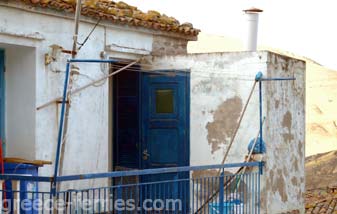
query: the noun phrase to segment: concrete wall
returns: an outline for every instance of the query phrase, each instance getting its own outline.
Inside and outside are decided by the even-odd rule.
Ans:
[[[264,139],[267,144],[267,152],[265,156],[266,165],[262,179],[262,213],[279,213],[294,210],[304,213],[304,139],[305,125],[304,102],[304,81],[305,63],[299,60],[288,58],[268,52],[238,52],[234,53],[194,54],[186,56],[157,57],[149,59],[145,62],[152,65],[148,69],[183,69],[190,68],[191,74],[191,165],[219,164],[223,158],[233,132],[253,84],[253,79],[258,71],[263,72],[266,77],[296,77],[296,81],[278,82],[267,82],[263,84],[263,107],[266,118],[264,129]],[[237,136],[226,162],[242,162],[246,154],[249,140],[255,137],[258,131],[258,96],[256,87],[250,103],[248,107]]]

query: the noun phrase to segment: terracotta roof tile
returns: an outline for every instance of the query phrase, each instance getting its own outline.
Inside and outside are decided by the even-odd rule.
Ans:
[[[116,24],[126,25],[140,27],[169,32],[173,32],[185,35],[197,36],[200,31],[199,29],[193,28],[193,25],[189,23],[180,24],[178,20],[172,17],[170,17],[164,14],[160,14],[159,12],[151,10],[146,13],[136,8],[138,7],[131,6],[126,3],[121,1],[117,2],[110,0],[82,0],[82,15],[95,18],[97,19],[100,18],[104,20],[108,20]],[[49,8],[66,12],[73,13],[75,12],[76,0],[19,0],[22,2],[32,5],[44,8]]]
[[[337,191],[336,193],[334,189],[332,191],[331,189],[325,190],[319,189],[321,190],[309,190],[306,194],[306,212],[304,213],[311,214],[320,214],[322,213],[327,214],[325,213],[337,214]]]

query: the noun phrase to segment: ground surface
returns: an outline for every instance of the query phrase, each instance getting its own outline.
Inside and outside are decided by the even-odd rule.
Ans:
[[[337,186],[337,150],[333,151],[327,153],[319,154],[312,156],[306,158],[306,189],[308,190],[319,189],[330,187]]]

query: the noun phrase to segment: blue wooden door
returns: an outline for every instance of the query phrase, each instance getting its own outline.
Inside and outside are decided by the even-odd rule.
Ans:
[[[161,168],[168,167],[189,166],[189,158],[190,154],[189,145],[189,105],[190,77],[188,72],[178,71],[164,71],[170,75],[144,73],[142,79],[142,95],[141,104],[142,112],[141,117],[142,123],[142,145],[141,158],[142,168]],[[146,176],[142,178],[143,182],[147,182],[170,181],[164,184],[150,186],[145,192],[144,197],[167,199],[168,198],[172,199],[175,198],[183,199],[183,204],[187,202],[188,185],[186,181],[176,181],[180,179],[185,179],[189,177],[189,173],[173,173],[169,174],[161,174],[150,176]]]

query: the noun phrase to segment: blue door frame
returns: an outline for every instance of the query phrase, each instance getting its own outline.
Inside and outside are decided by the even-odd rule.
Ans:
[[[0,137],[2,141],[3,151],[4,152],[6,151],[4,147],[5,145],[5,74],[4,76],[5,68],[5,51],[2,49],[0,49]]]

